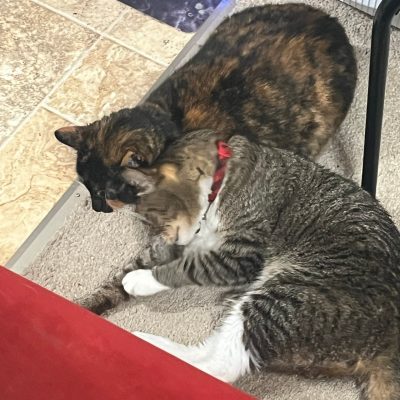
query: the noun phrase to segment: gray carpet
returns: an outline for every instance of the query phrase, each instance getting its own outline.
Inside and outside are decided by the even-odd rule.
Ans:
[[[146,230],[140,223],[120,213],[109,215],[97,214],[87,205],[76,209],[45,249],[30,266],[26,276],[44,286],[70,299],[88,293],[103,281],[112,271],[116,271],[147,242]],[[207,288],[195,288],[191,287],[159,294],[146,300],[133,300],[122,305],[107,316],[110,321],[130,331],[138,330],[166,336],[186,344],[195,343],[206,337],[221,316],[218,290]],[[321,163],[358,182],[360,177],[362,161],[363,137],[366,104],[369,57],[369,44],[372,22],[368,17],[336,0],[324,1],[305,1],[313,5],[320,5],[331,14],[337,16],[344,25],[356,49],[359,65],[359,82],[353,106],[340,132],[325,150],[320,159]],[[392,38],[391,52],[380,167],[378,197],[399,225],[400,221],[399,155],[400,99],[400,32],[395,31]],[[360,397],[352,381],[307,380],[300,377],[261,373],[255,376],[247,377],[238,382],[239,387],[261,398],[273,400],[309,400],[355,400]],[[237,10],[264,2],[239,0]]]

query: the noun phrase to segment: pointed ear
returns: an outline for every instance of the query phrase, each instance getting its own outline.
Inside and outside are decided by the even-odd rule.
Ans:
[[[57,140],[64,144],[69,146],[77,150],[79,149],[81,145],[83,140],[82,133],[82,127],[76,126],[70,126],[68,127],[64,127],[59,129],[55,131],[55,136]]]
[[[133,169],[125,168],[122,173],[122,177],[129,185],[137,187],[139,196],[151,193],[155,190],[156,178],[151,173],[147,174],[137,169]]]

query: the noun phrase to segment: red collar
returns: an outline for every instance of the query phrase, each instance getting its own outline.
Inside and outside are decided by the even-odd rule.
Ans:
[[[225,174],[227,160],[232,156],[232,152],[227,143],[221,140],[216,141],[217,149],[217,154],[218,158],[217,165],[215,172],[213,176],[213,181],[210,194],[208,196],[208,202],[211,203],[213,202],[218,194],[222,184]]]
[[[208,200],[209,204],[202,218],[203,221],[206,220],[207,214],[210,207],[213,202],[217,196],[222,185],[223,179],[224,179],[227,161],[232,155],[232,152],[227,143],[226,143],[221,140],[216,141],[217,149],[217,158],[218,156],[217,164],[215,172],[213,176],[213,182],[211,187],[211,191],[208,196]],[[201,229],[201,220],[199,223],[199,227],[196,231],[195,234],[199,233]]]

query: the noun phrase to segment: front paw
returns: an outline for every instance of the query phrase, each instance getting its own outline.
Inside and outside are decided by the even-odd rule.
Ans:
[[[136,296],[147,296],[152,295],[164,290],[170,289],[169,287],[162,284],[155,279],[151,270],[138,269],[129,273],[123,278],[122,283],[125,291],[131,295]]]

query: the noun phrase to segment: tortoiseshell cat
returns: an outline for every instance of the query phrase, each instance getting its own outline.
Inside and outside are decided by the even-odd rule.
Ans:
[[[231,382],[252,370],[263,368],[272,371],[298,372],[310,375],[353,376],[359,380],[363,400],[400,400],[400,304],[400,233],[380,204],[354,183],[339,176],[317,164],[287,151],[252,143],[242,136],[232,136],[227,143],[233,155],[228,160],[221,189],[209,207],[208,196],[217,162],[215,141],[221,137],[213,131],[203,130],[187,134],[170,147],[152,168],[123,170],[123,179],[139,188],[140,197],[135,210],[153,222],[156,234],[151,246],[143,252],[122,281],[125,291],[135,296],[145,296],[185,285],[239,286],[219,328],[203,343],[196,346],[186,346],[149,334],[135,333],[140,337],[220,379]],[[117,278],[111,285],[98,291],[89,300],[93,307],[114,304],[121,299]]]
[[[87,126],[62,128],[55,132],[58,140],[78,150],[77,172],[91,194],[93,210],[107,212],[124,203],[136,203],[137,189],[125,183],[121,176],[121,162],[129,157],[129,167],[150,166],[171,142],[189,131],[206,128],[222,132],[228,136],[239,133],[256,142],[290,150],[304,156],[315,157],[342,122],[352,101],[356,80],[356,64],[352,48],[343,28],[338,21],[319,10],[300,4],[268,5],[248,9],[225,20],[193,59],[167,79],[143,104],[133,108],[120,110]]]

